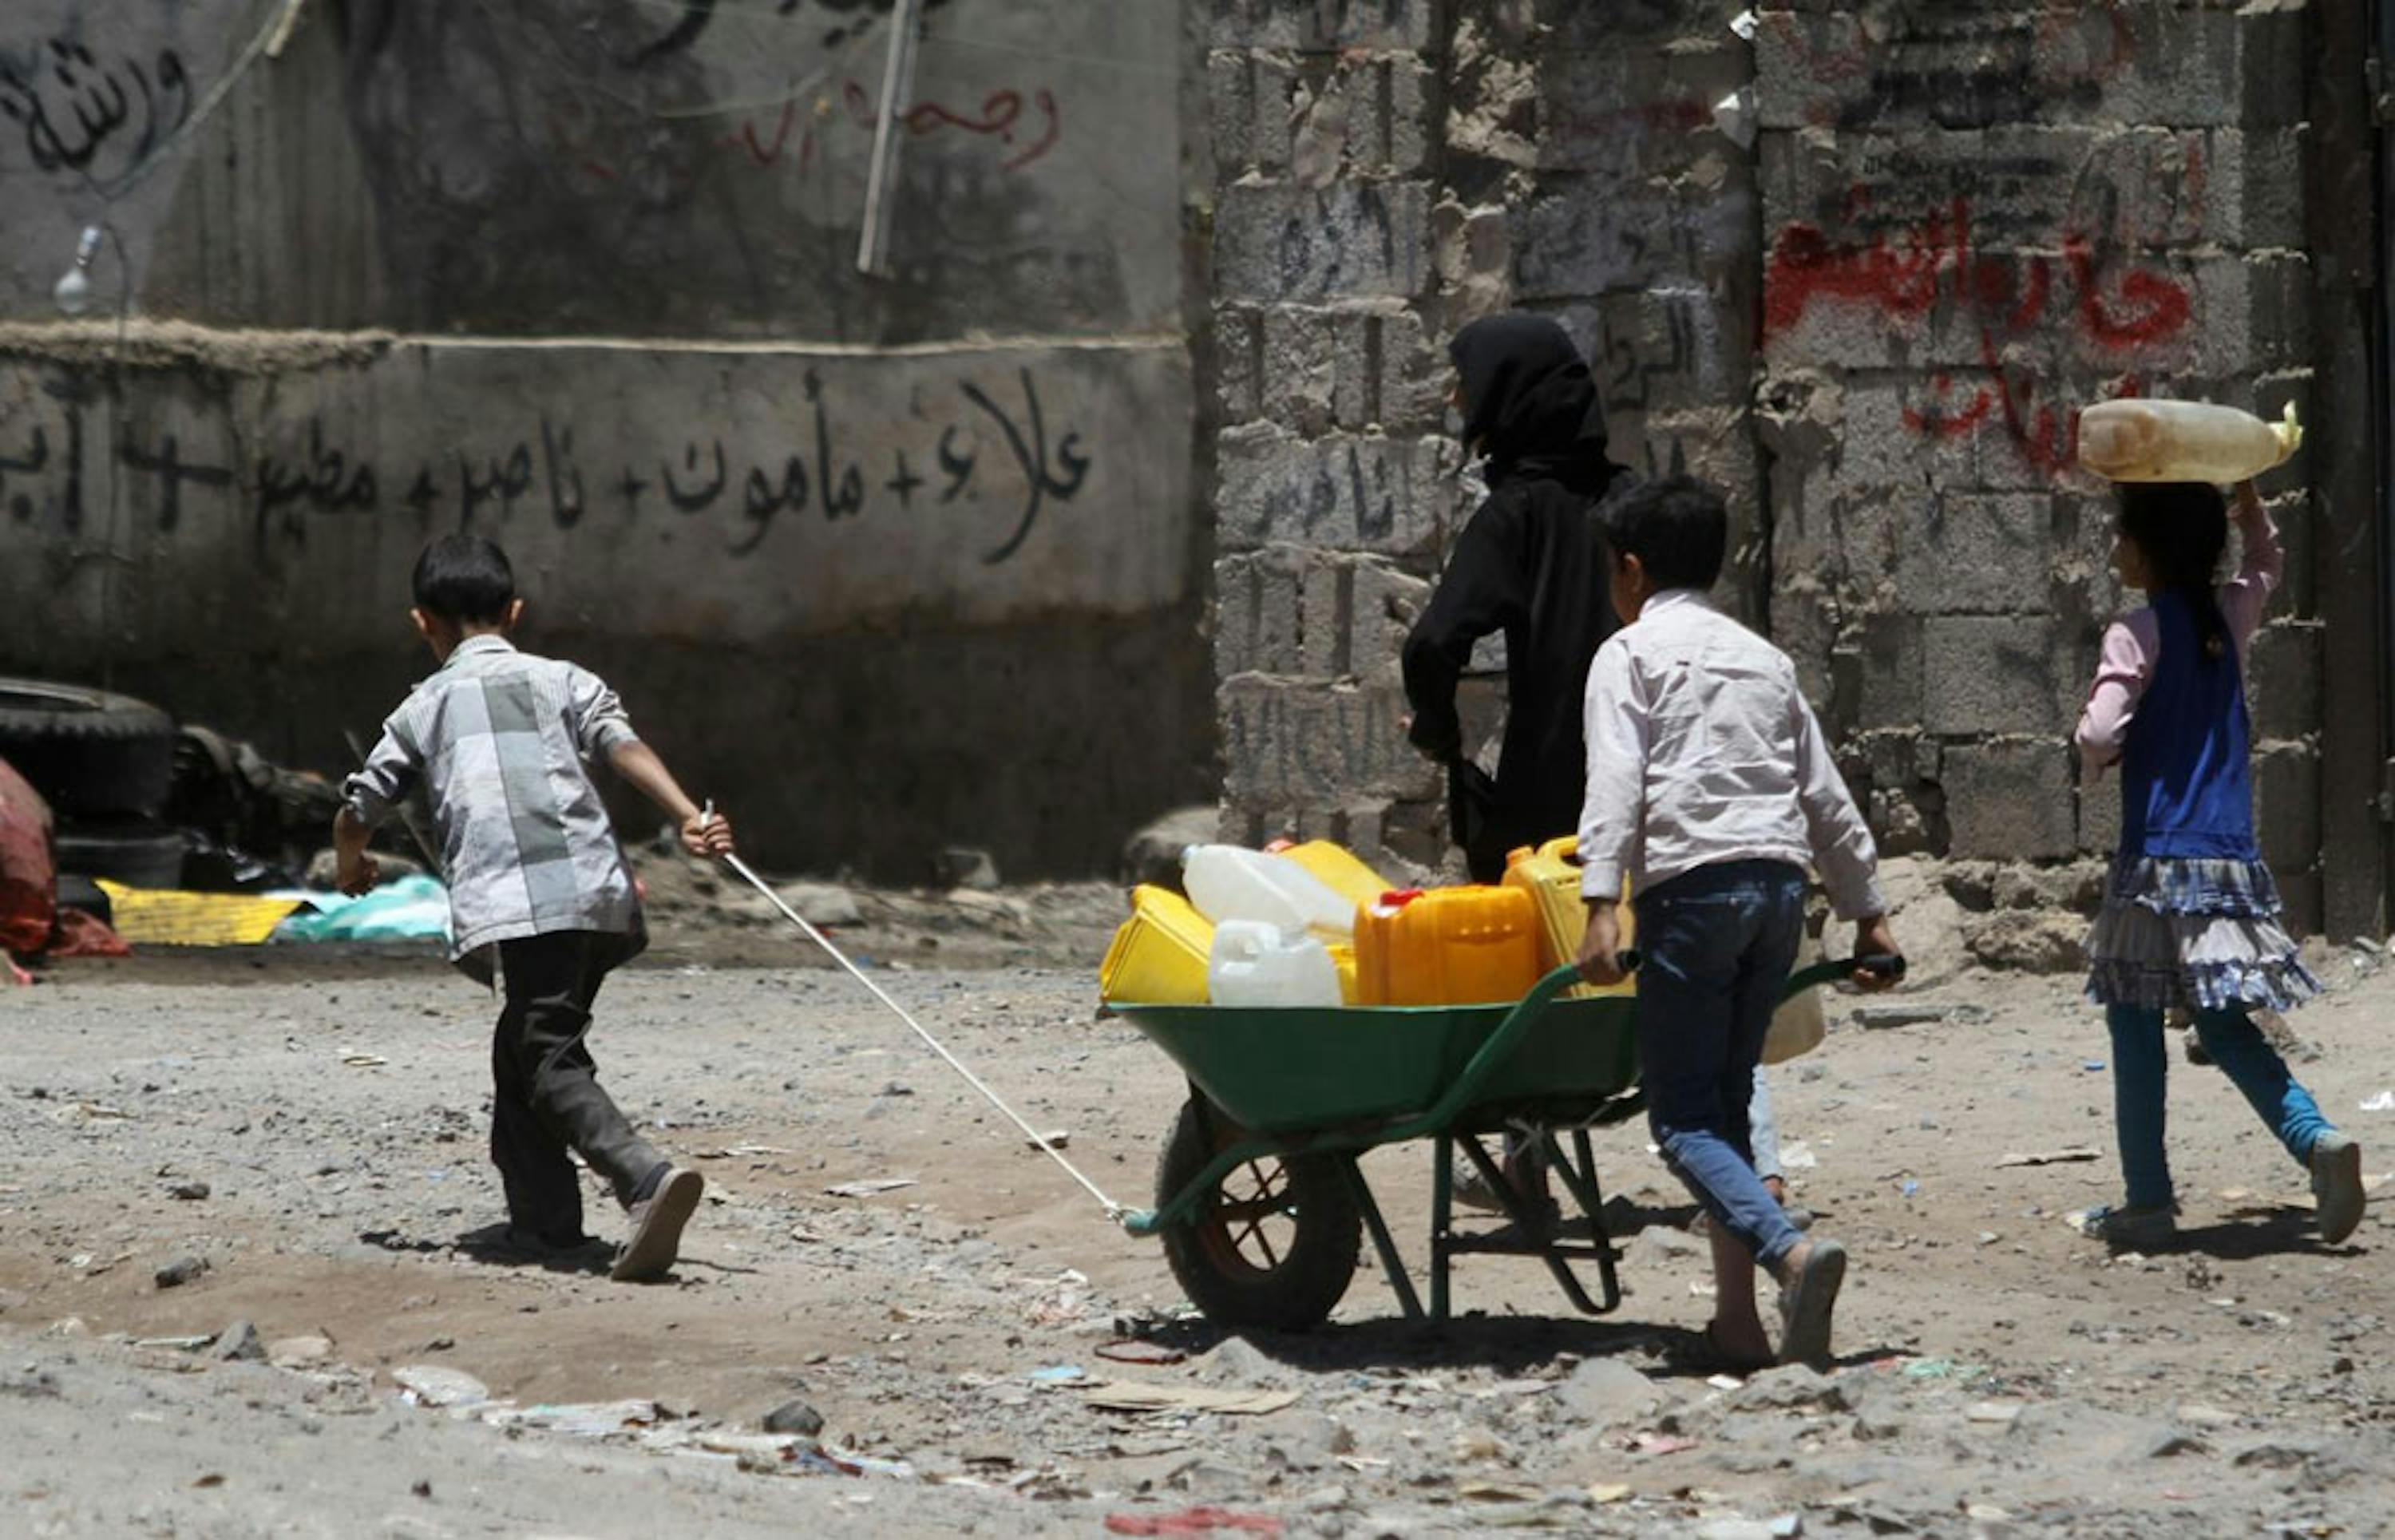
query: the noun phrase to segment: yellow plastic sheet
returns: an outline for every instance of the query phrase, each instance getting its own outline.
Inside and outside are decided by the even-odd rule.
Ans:
[[[111,900],[112,927],[126,941],[138,945],[211,947],[247,946],[264,943],[282,921],[301,906],[298,900],[240,895],[133,888],[102,880],[98,884]]]

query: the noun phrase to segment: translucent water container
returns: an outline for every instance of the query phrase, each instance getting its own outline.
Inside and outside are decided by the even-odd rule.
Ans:
[[[1510,853],[1502,884],[1528,894],[1539,920],[1539,965],[1542,973],[1576,961],[1586,930],[1587,915],[1581,891],[1581,870],[1577,860],[1577,837],[1565,835],[1534,847],[1519,847]],[[1634,922],[1625,883],[1617,912],[1621,949],[1634,948]],[[1634,993],[1634,982],[1629,979],[1603,989],[1586,983],[1574,987],[1568,999]]]
[[[1280,859],[1294,864],[1339,895],[1351,909],[1345,923],[1352,934],[1353,909],[1369,906],[1394,885],[1344,847],[1328,840],[1317,840],[1302,843],[1268,846],[1269,852]]]
[[[1327,940],[1346,941],[1353,931],[1354,905],[1296,864],[1264,853],[1229,844],[1195,844],[1184,854],[1184,886],[1196,909],[1218,925],[1236,920],[1268,923],[1291,934],[1313,933]]]
[[[1101,999],[1107,1002],[1155,1004],[1204,1003],[1209,995],[1208,969],[1215,927],[1182,896],[1163,887],[1143,884],[1131,896],[1132,913],[1117,931],[1100,968]]]
[[[2287,405],[2281,421],[2273,425],[2242,409],[2205,403],[2136,399],[2104,402],[2083,410],[2079,418],[2079,461],[2088,470],[2115,482],[2192,482],[2226,485],[2251,477],[2283,463],[2300,445],[2302,434],[2292,402]]]
[[[1320,940],[1302,933],[1292,934],[1266,923],[1233,920],[1215,926],[1208,971],[1211,1001],[1217,1006],[1281,1007],[1336,1006],[1343,1002],[1338,969],[1328,948]]]
[[[1529,894],[1518,888],[1477,885],[1387,894],[1356,914],[1358,1002],[1369,1005],[1473,1004],[1519,1000],[1539,979],[1539,921]]]

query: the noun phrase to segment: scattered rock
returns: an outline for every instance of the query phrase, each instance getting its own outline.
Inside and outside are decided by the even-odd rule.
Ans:
[[[2200,1439],[2191,1434],[2172,1428],[2154,1439],[2145,1452],[2148,1458],[2167,1458],[2185,1454],[2203,1454],[2208,1452],[2207,1447]]]
[[[1965,1419],[1972,1424],[2010,1427],[2019,1418],[2022,1411],[2022,1403],[1989,1401],[1972,1403],[1965,1411]]]
[[[1556,1399],[1576,1421],[1601,1426],[1640,1416],[1661,1398],[1657,1386],[1647,1375],[1617,1358],[1594,1358],[1580,1363],[1556,1387]]]
[[[933,862],[941,884],[948,888],[991,893],[1001,885],[999,874],[993,856],[987,851],[973,847],[952,846],[940,851]]]
[[[2274,1439],[2254,1444],[2239,1452],[2233,1458],[2233,1464],[2241,1467],[2259,1467],[2274,1469],[2293,1469],[2302,1467],[2321,1453],[2322,1446],[2315,1441],[2304,1440]]]
[[[207,1199],[211,1192],[210,1185],[206,1181],[193,1179],[177,1182],[168,1188],[169,1195],[177,1200],[187,1201],[200,1201]]]
[[[245,1319],[235,1321],[218,1335],[211,1349],[212,1357],[222,1361],[260,1361],[266,1358],[266,1349],[253,1324]]]
[[[87,1323],[80,1317],[70,1316],[52,1322],[46,1329],[45,1335],[70,1338],[87,1337],[91,1334]]]
[[[161,1289],[177,1287],[196,1280],[209,1268],[205,1258],[191,1254],[184,1254],[172,1258],[155,1269],[153,1276],[156,1285]]]
[[[1728,1404],[1736,1411],[1793,1410],[1818,1405],[1833,1411],[1853,1411],[1861,1400],[1846,1382],[1831,1378],[1806,1365],[1785,1365],[1766,1370],[1751,1378],[1744,1387],[1730,1397]]]
[[[2012,909],[1971,917],[1964,926],[1965,944],[1975,958],[1989,966],[2041,974],[2073,973],[2084,967],[2086,923],[2074,913]]]
[[[267,1361],[276,1367],[287,1369],[308,1369],[320,1366],[331,1360],[334,1345],[329,1338],[321,1334],[302,1334],[271,1341],[267,1346]]]
[[[792,1400],[768,1413],[762,1420],[761,1426],[768,1433],[787,1434],[812,1438],[821,1434],[826,1421],[818,1411],[803,1401]]]
[[[56,1399],[61,1394],[55,1375],[45,1370],[38,1370],[29,1367],[0,1372],[0,1395],[29,1399]]]
[[[854,926],[863,923],[863,914],[855,897],[848,889],[835,884],[807,882],[794,882],[776,885],[774,890],[784,902],[812,924],[821,927]]]
[[[1212,1384],[1254,1388],[1279,1388],[1287,1383],[1287,1371],[1244,1338],[1227,1337],[1200,1361],[1198,1377]]]
[[[2238,1414],[2232,1412],[2202,1403],[2183,1403],[2177,1408],[2177,1415],[2179,1421],[2192,1426],[2216,1427],[2233,1426],[2239,1419]]]
[[[471,1374],[443,1366],[414,1365],[393,1371],[391,1377],[416,1403],[430,1407],[474,1406],[492,1400],[488,1386]]]
[[[1903,1418],[1892,1411],[1868,1408],[1857,1415],[1851,1428],[1854,1437],[1860,1441],[1888,1441],[1905,1437],[1909,1426]]]
[[[1182,854],[1189,845],[1215,841],[1219,835],[1220,815],[1212,805],[1192,805],[1169,812],[1131,836],[1121,851],[1121,877],[1126,884],[1150,883],[1178,890],[1181,884]]]
[[[1709,1248],[1706,1242],[1684,1231],[1661,1225],[1652,1225],[1640,1232],[1634,1244],[1639,1265],[1658,1264],[1695,1258],[1708,1254]]]

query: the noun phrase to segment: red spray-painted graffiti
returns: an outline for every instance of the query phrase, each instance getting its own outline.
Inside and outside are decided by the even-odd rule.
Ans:
[[[1001,169],[1015,172],[1047,155],[1062,138],[1062,118],[1053,92],[1045,86],[1032,90],[1027,105],[1043,122],[1036,136],[1021,143],[1018,128],[1023,126],[1027,101],[1023,93],[1008,86],[991,91],[975,113],[928,100],[914,103],[900,118],[909,138],[921,139],[947,129],[995,139],[1010,152],[1000,163]],[[761,135],[755,120],[748,120],[718,141],[725,147],[743,151],[761,166],[773,166],[783,159],[801,115],[800,102],[785,102],[770,132]],[[845,123],[869,133],[877,125],[877,112],[872,96],[862,83],[851,78],[839,93]],[[817,149],[816,124],[810,122],[800,135],[795,153],[798,168],[811,166]]]
[[[1884,232],[1859,243],[1833,243],[1815,224],[1791,224],[1775,240],[1765,277],[1765,338],[1789,333],[1819,302],[1867,305],[1894,322],[1914,321],[1947,306],[1975,325],[1987,383],[1960,401],[1951,376],[1935,377],[1933,405],[1905,409],[1906,426],[1931,438],[1962,438],[1993,417],[2031,464],[2051,472],[2066,469],[2076,456],[2076,415],[2037,403],[2038,382],[2028,372],[2006,365],[1999,339],[2035,331],[2057,314],[2058,288],[2066,291],[2064,313],[2085,339],[2126,360],[2137,351],[2171,340],[2185,331],[2192,316],[2192,298],[2184,284],[2165,272],[2133,266],[2107,278],[2093,245],[2082,234],[2064,237],[2058,263],[2046,254],[2002,255],[1974,250],[1969,203],[1960,200],[1891,237]],[[1856,206],[1868,206],[1868,192],[1857,190]],[[2138,387],[2133,377],[2122,389],[2133,394]]]

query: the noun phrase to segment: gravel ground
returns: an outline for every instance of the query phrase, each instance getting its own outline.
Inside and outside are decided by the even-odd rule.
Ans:
[[[488,998],[419,951],[280,949],[59,965],[37,989],[1,993],[0,1398],[11,1429],[0,1467],[17,1533],[638,1535],[787,1532],[1087,1533],[1206,1507],[1311,1534],[1434,1533],[1539,1524],[1586,1533],[2386,1533],[2395,1460],[2394,1291],[2378,1266],[2395,1188],[2349,1245],[2324,1249],[2310,1232],[2306,1183],[2216,1071],[2177,1066],[2172,1135],[2188,1228],[2168,1255],[2111,1259],[2059,1217],[2114,1194],[2103,1028],[2066,981],[1974,975],[1899,1000],[1931,1019],[1866,1030],[1841,999],[1828,1043],[1777,1082],[1800,1195],[1854,1252],[1833,1374],[1778,1370],[1740,1385],[1699,1361],[1703,1248],[1637,1127],[1598,1135],[1630,1296],[1606,1319],[1573,1319],[1538,1266],[1496,1258],[1460,1263],[1458,1308],[1479,1312],[1436,1335],[1402,1323],[1369,1255],[1331,1328],[1299,1338],[1227,1341],[1185,1315],[1158,1243],[1130,1238],[848,979],[814,967],[744,965],[795,958],[763,931],[662,925],[657,952],[609,983],[593,1039],[605,1084],[711,1188],[672,1281],[644,1288],[494,1256],[481,1236],[502,1214],[486,1155]],[[1130,1026],[1095,1016],[1092,974],[1110,907],[1083,894],[939,900],[866,916],[880,980],[1122,1201],[1141,1204],[1184,1083]],[[2395,1163],[2395,1115],[2359,1109],[2391,1082],[2381,1037],[2395,978],[2335,957],[2333,997],[2291,1019],[2321,1054],[2298,1071],[2364,1147],[2374,1178]],[[1412,1145],[1366,1161],[1402,1248],[1422,1261],[1428,1147]],[[1256,1412],[1109,1410],[1098,1380],[1249,1394]],[[764,1414],[796,1400],[821,1413],[820,1440],[761,1434]],[[979,970],[894,967],[969,950],[980,936]],[[244,1321],[273,1361],[228,1361]],[[910,1184],[852,1198],[827,1188],[874,1180]],[[592,1228],[621,1228],[593,1188]],[[2007,1164],[2079,1148],[2100,1159]]]

